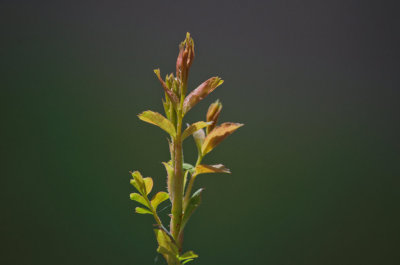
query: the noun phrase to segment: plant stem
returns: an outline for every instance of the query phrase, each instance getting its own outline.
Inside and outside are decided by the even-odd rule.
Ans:
[[[171,233],[174,239],[178,242],[178,238],[182,219],[183,189],[183,157],[181,132],[182,130],[182,119],[183,119],[181,111],[178,111],[177,116],[177,133],[173,143],[174,153],[174,173],[172,187],[173,192],[172,213],[171,226],[170,224]],[[180,248],[182,246],[177,246]]]
[[[195,172],[191,177],[187,188],[185,193],[184,202],[184,207],[185,209],[190,199],[191,193],[194,183],[195,180],[197,175]],[[203,156],[200,154],[199,153],[197,161],[195,165],[196,168],[201,163]]]

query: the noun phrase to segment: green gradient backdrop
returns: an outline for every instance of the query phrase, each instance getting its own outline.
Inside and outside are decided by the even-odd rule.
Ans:
[[[191,88],[212,75],[220,75],[226,82],[187,116],[189,121],[202,119],[209,103],[220,97],[224,105],[221,121],[243,122],[247,125],[229,138],[207,158],[208,162],[221,162],[231,168],[233,175],[205,175],[198,179],[197,186],[206,188],[201,206],[187,227],[185,246],[201,254],[195,264],[277,264],[395,264],[399,259],[399,191],[399,106],[399,35],[395,26],[399,21],[394,4],[375,6],[371,2],[339,1],[270,1],[168,2],[88,1],[82,2],[2,1],[0,5],[1,55],[1,187],[1,264],[113,264],[152,265],[156,256],[151,217],[134,215],[135,204],[127,196],[134,190],[129,184],[129,170],[136,169],[155,179],[156,190],[165,188],[165,173],[161,163],[168,159],[166,136],[161,130],[138,121],[136,114],[147,109],[162,111],[161,101],[162,91],[152,71],[159,66],[163,74],[173,71],[178,44],[189,30],[195,39],[197,57],[192,68]],[[192,162],[194,145],[190,140],[185,144],[187,161]],[[156,264],[164,264],[161,258]]]

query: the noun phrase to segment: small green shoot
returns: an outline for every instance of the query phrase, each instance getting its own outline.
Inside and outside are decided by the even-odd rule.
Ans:
[[[210,77],[187,95],[189,71],[195,57],[193,40],[188,32],[186,38],[179,46],[179,52],[176,64],[176,73],[167,75],[163,80],[159,69],[155,69],[154,72],[164,91],[165,97],[162,101],[166,116],[148,109],[138,115],[140,120],[157,126],[166,132],[169,136],[168,141],[171,159],[163,163],[167,173],[167,191],[158,191],[150,200],[148,196],[153,188],[153,179],[149,177],[144,178],[139,171],[130,172],[132,176],[130,182],[137,192],[130,194],[130,199],[142,205],[134,209],[137,214],[148,214],[153,216],[156,222],[156,229],[154,229],[158,245],[157,251],[164,257],[168,265],[183,265],[199,257],[192,251],[183,252],[183,232],[185,227],[195,211],[200,206],[203,189],[201,188],[192,193],[196,177],[201,174],[212,173],[231,173],[229,169],[221,164],[208,165],[202,163],[205,156],[209,153],[227,137],[244,124],[228,122],[217,125],[222,108],[222,103],[218,100],[211,104],[206,115],[206,121],[199,121],[188,125],[184,128],[183,118],[196,105],[224,82],[220,77]],[[188,138],[192,136],[197,147],[198,157],[196,163],[192,164],[184,162],[182,144],[184,140]],[[163,225],[157,211],[158,206],[169,199],[172,205],[170,217],[169,231]]]

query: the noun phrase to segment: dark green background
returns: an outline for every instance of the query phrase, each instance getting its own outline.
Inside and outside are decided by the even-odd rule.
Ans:
[[[135,115],[146,109],[161,111],[162,90],[152,71],[160,66],[163,75],[173,71],[179,43],[187,31],[191,32],[196,44],[196,57],[190,79],[191,88],[213,75],[220,75],[226,82],[187,116],[187,122],[203,119],[208,105],[219,97],[224,105],[220,121],[241,122],[247,124],[222,144],[205,161],[209,163],[222,163],[231,168],[233,175],[206,175],[199,177],[196,187],[206,187],[202,204],[187,227],[185,246],[201,255],[193,264],[272,264],[276,265],[305,264],[398,264],[399,256],[399,91],[399,19],[397,6],[388,2],[356,1],[164,1],[0,1],[1,63],[1,216],[1,264],[121,264],[152,265],[156,256],[151,216],[134,215],[135,202],[130,201],[129,170],[140,170],[143,174],[154,178],[157,191],[165,188],[165,172],[160,162],[168,160],[166,134],[156,127],[140,122]],[[185,145],[187,162],[195,160],[193,142],[189,139]],[[164,264],[160,257],[156,264]]]

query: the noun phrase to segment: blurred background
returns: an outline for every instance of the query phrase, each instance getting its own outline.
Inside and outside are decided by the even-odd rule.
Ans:
[[[162,112],[162,90],[152,70],[159,67],[163,75],[174,71],[178,47],[188,30],[195,40],[196,58],[191,70],[190,85],[192,89],[211,76],[220,75],[226,82],[191,111],[186,120],[192,122],[203,119],[209,104],[220,98],[224,107],[219,121],[245,122],[244,127],[228,138],[205,159],[206,163],[223,163],[233,171],[231,175],[213,174],[198,177],[196,188],[205,187],[202,204],[186,228],[185,248],[201,255],[193,264],[213,265],[274,264],[278,265],[315,264],[399,264],[399,134],[399,49],[400,44],[398,6],[389,2],[357,1],[4,1],[0,1],[1,107],[1,243],[1,264],[125,264],[138,265],[165,264],[162,258],[157,256],[151,216],[134,215],[136,204],[128,199],[133,188],[129,183],[129,170],[137,170],[155,179],[155,190],[166,189],[165,173],[161,162],[169,159],[166,135],[162,130],[139,121],[136,115],[146,109]],[[190,139],[185,142],[185,157],[187,162],[195,163],[195,143]]]

